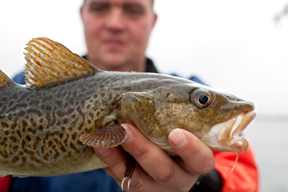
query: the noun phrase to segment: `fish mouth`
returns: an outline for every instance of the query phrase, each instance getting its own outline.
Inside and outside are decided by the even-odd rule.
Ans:
[[[223,151],[233,151],[238,152],[247,150],[249,146],[248,141],[240,135],[240,134],[256,116],[256,112],[254,111],[250,111],[246,113],[242,113],[235,117],[225,122],[214,125],[209,132],[210,140],[209,146],[212,150]]]

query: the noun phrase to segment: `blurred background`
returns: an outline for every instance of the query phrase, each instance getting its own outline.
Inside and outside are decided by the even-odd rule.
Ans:
[[[260,171],[261,191],[288,191],[288,181],[287,177],[288,169],[288,103],[286,99],[288,95],[288,0],[268,0],[264,1],[258,0],[204,0],[200,1],[180,0],[155,0],[155,10],[158,14],[158,21],[152,35],[147,52],[147,56],[152,58],[161,72],[166,73],[176,73],[184,77],[196,75],[215,88],[234,94],[244,99],[252,101],[255,105],[258,116],[247,129],[246,135],[250,141],[255,152]],[[44,36],[61,43],[77,54],[82,55],[86,53],[83,29],[79,13],[79,9],[83,0],[52,0],[48,1],[28,0],[22,1],[0,1],[0,69],[11,77],[22,70],[25,63],[23,52],[25,45],[31,38]]]

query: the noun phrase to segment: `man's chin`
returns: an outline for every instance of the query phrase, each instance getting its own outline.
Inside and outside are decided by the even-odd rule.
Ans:
[[[107,69],[108,70],[119,71],[123,71],[127,70],[126,65],[128,65],[128,63],[127,59],[122,56],[123,57],[119,56],[115,55],[116,56],[111,56],[107,58],[105,58],[103,59],[103,63]]]

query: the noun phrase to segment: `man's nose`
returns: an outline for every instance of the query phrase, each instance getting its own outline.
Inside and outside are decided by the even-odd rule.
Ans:
[[[107,19],[106,23],[107,29],[114,32],[118,32],[123,30],[125,26],[125,20],[124,15],[121,10],[115,9],[117,10],[112,10],[108,16]]]

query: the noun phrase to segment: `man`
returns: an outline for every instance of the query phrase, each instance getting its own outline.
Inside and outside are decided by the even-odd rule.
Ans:
[[[180,129],[176,129],[169,134],[170,145],[179,156],[178,158],[171,158],[155,145],[146,138],[132,125],[124,124],[128,137],[122,145],[123,148],[135,158],[138,163],[132,177],[130,188],[131,191],[197,191],[229,191],[233,190],[238,191],[258,191],[257,171],[251,151],[241,153],[238,164],[233,173],[229,173],[236,157],[235,153],[212,152],[208,147],[192,134]],[[98,68],[104,70],[120,71],[157,72],[151,60],[145,57],[145,52],[151,32],[157,20],[157,16],[153,9],[153,0],[85,0],[80,11],[85,31],[85,36],[88,52],[85,58]],[[68,176],[54,177],[50,178],[48,187],[64,191],[66,185],[73,185],[74,180],[83,186],[98,183],[96,187],[102,191],[115,191],[116,189],[106,188],[116,185],[111,180],[107,183],[102,183],[109,180],[109,177],[99,170],[90,173],[89,181],[83,180],[86,173],[82,173]],[[120,148],[95,148],[95,152],[109,165],[109,168],[104,169],[119,185],[122,181],[125,168],[124,158]],[[18,183],[21,187],[21,179],[12,179],[12,185]],[[63,188],[57,188],[55,184],[58,179],[58,184]],[[76,186],[68,189],[75,191]],[[101,175],[100,184],[97,176]],[[127,190],[127,185],[124,185],[124,189]],[[86,191],[94,191],[90,188]],[[215,168],[215,158],[217,163]],[[197,77],[193,79],[197,81]]]
[[[153,0],[86,0],[81,8],[81,15],[85,30],[85,37],[88,50],[87,59],[97,67],[104,70],[127,71],[134,71],[143,72],[147,70],[151,62],[146,63],[145,52],[150,34],[158,17],[153,10]],[[214,159],[211,150],[193,135],[179,129],[171,132],[169,136],[171,146],[182,159],[178,158],[175,162],[165,154],[158,148],[141,135],[137,129],[129,125],[125,125],[129,136],[122,146],[122,147],[134,157],[140,165],[135,170],[131,185],[131,190],[148,191],[188,191],[195,183],[200,175],[207,173],[214,168]],[[119,183],[123,178],[124,164],[124,160],[118,147],[111,149],[95,149],[96,153],[111,167],[104,170],[110,175]],[[257,185],[257,172],[255,172],[255,183],[251,191],[256,190],[255,185]],[[210,175],[216,175],[213,179],[217,180],[217,173],[212,171]]]
[[[153,5],[151,0],[110,0],[106,1],[92,0],[86,0],[81,8],[81,15],[85,30],[85,37],[88,50],[87,59],[97,67],[103,70],[144,72],[146,69],[146,61],[145,52],[150,34],[155,24],[157,17],[152,8]],[[184,155],[182,167],[170,158],[162,151],[145,138],[132,126],[126,125],[126,129],[128,133],[128,138],[122,146],[127,151],[136,158],[141,167],[137,167],[133,175],[131,186],[131,190],[137,189],[147,191],[188,191],[193,185],[197,181],[198,175],[207,173],[214,168],[214,160],[212,151],[194,136],[178,130],[174,131],[170,136],[175,151],[179,151],[179,155]],[[114,149],[95,149],[96,153],[112,168],[105,169],[119,184],[123,177],[125,162],[118,147]],[[185,156],[187,150],[191,151],[195,156],[193,161],[189,158]],[[202,150],[196,152],[193,143],[200,147]],[[184,142],[186,137],[190,138],[191,142]]]

